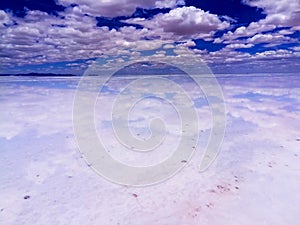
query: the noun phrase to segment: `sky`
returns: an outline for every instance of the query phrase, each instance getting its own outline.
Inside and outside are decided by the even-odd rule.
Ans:
[[[10,0],[0,2],[0,73],[64,73],[81,74],[97,59],[112,63],[116,63],[126,60],[135,60],[141,57],[154,57],[158,59],[166,59],[170,57],[180,60],[180,56],[193,56],[202,60],[216,73],[296,73],[300,71],[300,0],[166,0],[162,1],[156,0]]]

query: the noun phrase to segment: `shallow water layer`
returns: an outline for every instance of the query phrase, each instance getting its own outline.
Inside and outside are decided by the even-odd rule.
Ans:
[[[227,114],[226,121],[226,131],[221,150],[213,164],[204,172],[199,172],[199,165],[211,130],[211,120],[210,109],[204,95],[191,80],[173,76],[171,79],[180,84],[190,96],[199,117],[199,137],[195,152],[190,161],[183,161],[185,167],[170,179],[157,184],[139,188],[114,184],[95,173],[81,155],[73,132],[72,114],[74,97],[80,77],[50,77],[0,77],[0,105],[1,109],[0,142],[1,147],[0,168],[1,172],[0,193],[0,223],[5,225],[24,224],[73,224],[129,224],[133,225],[150,224],[228,224],[232,225],[249,224],[297,224],[300,219],[299,209],[300,205],[300,124],[299,120],[300,102],[300,74],[280,74],[278,75],[246,75],[218,76],[218,80],[223,91]],[[99,137],[104,141],[109,153],[119,161],[134,165],[150,165],[161,161],[171,155],[181,134],[177,115],[170,105],[156,99],[148,99],[134,108],[130,120],[131,128],[134,135],[147,139],[150,135],[147,121],[159,115],[165,120],[169,135],[157,151],[145,153],[133,152],[127,149],[115,138],[111,124],[111,109],[114,99],[133,78],[116,77],[106,84],[95,104],[95,126]],[[169,101],[175,98],[177,93],[170,93],[165,88],[165,97]]]

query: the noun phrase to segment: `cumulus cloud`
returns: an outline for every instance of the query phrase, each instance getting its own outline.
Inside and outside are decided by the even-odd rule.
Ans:
[[[281,44],[289,41],[292,40],[292,39],[283,35],[277,34],[256,34],[256,35],[252,37],[247,39],[246,42],[248,43],[255,44],[264,43]]]
[[[159,14],[151,20],[147,20],[139,18],[126,20],[126,22],[136,23],[144,26],[150,29],[156,30],[158,32],[163,31],[161,32],[171,33],[175,35],[180,36],[192,38],[205,37],[209,37],[213,35],[217,30],[222,30],[229,27],[231,25],[225,21],[221,21],[218,16],[194,7],[182,7],[171,10],[169,13],[163,14]]]
[[[264,10],[267,14],[267,18],[265,19],[265,23],[270,24],[282,26],[299,26],[300,16],[300,1],[298,0],[279,0],[274,3],[274,1],[270,0],[262,0],[258,1],[254,0],[244,0],[244,3],[249,5],[252,6],[264,9]]]
[[[185,2],[180,0],[169,0],[165,1],[151,0],[101,0],[97,1],[89,0],[79,0],[72,7],[68,7],[57,16],[36,10],[27,10],[25,18],[17,17],[7,11],[0,10],[0,32],[1,36],[0,45],[1,66],[10,66],[32,64],[39,64],[48,62],[73,61],[80,59],[88,59],[102,57],[109,57],[121,55],[127,55],[133,59],[141,57],[141,51],[153,50],[157,53],[153,57],[165,59],[170,52],[184,56],[190,57],[194,56],[202,59],[209,63],[249,62],[257,60],[282,57],[286,58],[299,57],[299,49],[291,46],[288,50],[280,51],[268,51],[251,54],[235,50],[251,48],[258,44],[262,44],[266,47],[278,46],[284,43],[297,43],[297,39],[288,36],[300,29],[298,20],[299,12],[299,2],[294,0],[289,1],[281,0],[275,4],[268,0],[255,1],[249,0],[243,2],[252,6],[263,8],[267,18],[251,23],[247,26],[240,26],[235,29],[229,24],[238,22],[227,16],[219,16],[194,7],[185,7]],[[137,7],[146,8],[161,8],[168,7],[173,8],[167,13],[161,13],[147,19],[143,18],[133,18],[122,21],[131,24],[139,24],[144,28],[138,29],[133,26],[122,27],[117,30],[97,26],[96,16],[105,16],[109,17],[131,15]],[[190,49],[196,45],[192,39],[201,39],[218,43],[223,43],[226,47],[213,53],[208,50]],[[232,30],[220,37],[214,38],[216,32],[228,28]],[[59,4],[70,6],[74,0],[58,0]],[[68,65],[73,67],[77,67],[74,63]],[[170,49],[165,52],[161,49]],[[174,8],[179,5],[183,7]],[[282,29],[273,30],[278,27]]]
[[[228,40],[229,41],[236,39],[240,37],[247,37],[252,36],[259,33],[272,30],[276,28],[276,26],[274,25],[269,25],[265,24],[260,21],[258,22],[254,22],[250,23],[248,27],[242,26],[237,28],[234,32],[230,31],[227,33],[223,35],[222,39],[226,41]]]
[[[138,51],[156,49],[162,45],[163,41],[159,40],[145,40],[144,36],[155,34],[147,29],[137,29],[133,27],[123,27],[118,30],[114,29],[110,30],[106,27],[97,27],[97,20],[93,17],[84,15],[83,11],[79,7],[67,8],[69,9],[59,14],[65,19],[39,11],[29,11],[27,15],[23,18],[14,18],[18,24],[0,29],[2,37],[0,44],[1,64],[6,65],[15,64],[13,65],[36,64],[48,62],[71,61],[81,59],[97,58],[104,54],[119,54],[120,51],[128,49],[134,51]],[[3,18],[10,18],[7,14],[2,12]]]
[[[160,0],[155,2],[155,6],[158,8],[174,8],[176,6],[183,6],[185,5],[185,1],[183,0]]]
[[[191,35],[201,33],[207,33],[218,30],[221,30],[229,27],[229,22],[223,22],[219,19],[217,15],[211,14],[200,9],[193,7],[183,7],[181,8],[177,8],[173,10],[166,14],[162,14],[157,16],[157,21],[158,25],[162,27],[166,32],[171,32],[178,35],[187,35],[185,34]]]
[[[13,24],[12,15],[2,10],[0,10],[0,28],[2,28],[6,26],[12,25]]]
[[[230,44],[225,47],[235,49],[244,48],[250,48],[254,46],[253,44],[245,44],[239,43],[241,44]]]
[[[185,47],[192,47],[196,46],[195,42],[191,40],[189,40],[185,42],[178,45],[178,46]]]
[[[300,46],[297,46],[292,48],[295,52],[296,51],[300,52]]]
[[[208,52],[204,50],[199,51],[198,49],[193,50],[196,55],[204,61],[209,64],[216,65],[222,65],[223,69],[217,72],[225,71],[227,65],[231,72],[235,71],[240,73],[242,70],[242,68],[249,72],[254,71],[266,71],[276,67],[277,67],[279,71],[281,64],[296,66],[294,61],[290,59],[296,59],[300,57],[300,53],[293,50],[286,50],[282,49],[274,50],[268,50],[256,53],[252,53],[236,51],[236,49],[247,48],[253,47],[253,44],[231,44],[218,51],[212,52]],[[272,63],[268,63],[271,59]]]
[[[266,14],[266,18],[259,21],[250,23],[247,27],[243,26],[238,27],[235,31],[230,31],[225,34],[220,38],[214,40],[215,43],[221,43],[230,44],[236,40],[241,37],[248,37],[247,41],[251,43],[274,42],[281,42],[279,41],[288,42],[292,40],[284,35],[294,33],[295,30],[300,30],[300,1],[296,0],[280,0],[275,3],[271,0],[262,0],[258,1],[254,0],[243,0],[244,3],[254,7],[262,8]],[[273,31],[277,27],[285,28],[283,27],[292,27],[287,29],[282,30],[275,33],[265,35],[261,33]]]
[[[47,62],[72,61],[79,59],[83,59],[96,58],[104,55],[115,55],[119,54],[123,51],[129,50],[133,52],[158,49],[166,44],[171,44],[175,41],[187,39],[181,47],[188,48],[196,44],[188,38],[199,37],[206,37],[210,36],[219,29],[223,29],[229,26],[229,22],[223,22],[215,15],[193,7],[184,7],[171,10],[168,14],[157,14],[153,19],[147,20],[139,18],[126,21],[143,24],[144,29],[138,29],[130,26],[122,27],[118,30],[113,29],[109,31],[108,27],[97,27],[97,21],[94,17],[86,15],[86,11],[80,5],[67,8],[64,12],[60,12],[58,16],[51,15],[37,10],[28,11],[24,18],[15,17],[16,24],[1,29],[3,39],[0,43],[1,53],[2,56],[1,61],[2,65],[9,65],[13,61],[15,65],[36,64]],[[10,14],[1,11],[0,18],[8,22],[12,20]],[[114,1],[108,1],[104,4],[113,5]],[[158,38],[147,40],[149,36]],[[174,4],[183,4],[179,2],[174,1]]]
[[[150,41],[144,40],[139,40],[134,42],[130,42],[122,40],[117,40],[116,43],[118,46],[130,49],[134,51],[138,51],[153,50],[157,49],[161,47],[163,42],[160,40],[154,40]]]
[[[278,50],[266,51],[259,53],[258,52],[255,56],[255,58],[260,59],[267,59],[265,58],[270,59],[281,58],[285,58],[289,57],[296,56],[296,54],[289,50],[286,50],[280,49]]]
[[[85,13],[96,16],[116,17],[117,16],[128,16],[132,14],[138,7],[141,8],[173,8],[178,5],[183,5],[186,3],[182,0],[96,0],[98,1],[92,0],[58,0],[59,4],[66,6],[70,6],[72,4],[77,4],[80,9]]]

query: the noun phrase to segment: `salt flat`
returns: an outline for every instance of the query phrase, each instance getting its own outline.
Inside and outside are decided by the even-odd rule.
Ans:
[[[270,224],[274,225],[295,224],[300,220],[300,126],[299,118],[300,104],[300,74],[278,74],[280,75],[221,76],[218,80],[223,91],[227,114],[226,121],[226,131],[221,150],[213,164],[204,172],[199,172],[199,164],[208,139],[211,122],[209,107],[203,95],[187,82],[185,86],[194,102],[199,118],[200,134],[195,154],[182,170],[171,178],[161,183],[144,187],[132,187],[111,183],[93,171],[80,154],[73,131],[72,116],[73,102],[77,85],[80,78],[48,78],[0,77],[0,102],[1,112],[0,139],[1,147],[0,168],[1,172],[0,193],[0,223],[5,225],[30,224],[49,225],[78,224],[124,224],[128,225],[157,224],[161,225],[178,224],[210,224],[251,225]],[[176,115],[168,105],[150,98],[143,104],[137,105],[131,118],[133,133],[146,138],[149,134],[148,130],[143,128],[147,125],[146,120],[161,114],[168,124],[170,138],[157,150],[148,154],[133,153],[120,145],[114,137],[110,122],[110,105],[120,89],[129,80],[118,77],[105,87],[103,95],[95,106],[95,124],[99,136],[105,141],[111,155],[120,161],[135,165],[149,165],[162,160],[170,155],[177,142],[178,131]],[[175,97],[170,92],[167,97]],[[140,120],[141,114],[146,117]]]

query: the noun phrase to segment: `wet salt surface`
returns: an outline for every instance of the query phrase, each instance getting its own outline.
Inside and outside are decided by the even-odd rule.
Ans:
[[[231,224],[297,224],[300,219],[300,147],[300,124],[299,120],[300,100],[300,79],[297,74],[293,76],[220,77],[219,81],[223,90],[227,113],[227,128],[221,151],[217,159],[207,171],[200,173],[198,167],[208,138],[210,126],[209,108],[203,99],[203,95],[188,82],[183,84],[193,98],[200,120],[200,138],[194,157],[189,161],[183,161],[186,167],[170,179],[159,184],[140,188],[122,186],[111,183],[95,173],[84,160],[78,150],[72,127],[72,108],[75,90],[79,78],[34,78],[35,81],[26,78],[6,77],[0,79],[0,105],[1,109],[0,142],[1,148],[0,167],[1,171],[0,194],[0,223],[8,225],[13,224],[129,224]],[[97,102],[95,119],[98,135],[103,136],[111,155],[124,162],[142,164],[158,162],[169,155],[176,143],[177,127],[171,124],[170,143],[163,146],[158,153],[154,153],[147,156],[124,152],[113,136],[110,124],[109,104],[127,80],[118,78],[109,83],[102,99]],[[143,122],[137,122],[133,116],[132,121],[133,131],[142,137],[147,137],[148,133]],[[145,106],[149,115],[156,115],[159,102],[150,101]],[[170,121],[177,119],[168,107],[160,107],[159,113],[165,114]],[[141,104],[134,112],[139,116],[145,110]]]

